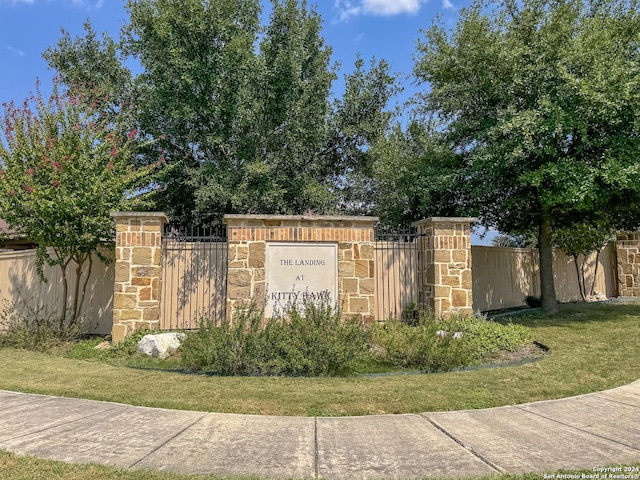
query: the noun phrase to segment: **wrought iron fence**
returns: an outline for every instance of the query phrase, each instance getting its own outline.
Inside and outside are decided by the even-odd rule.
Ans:
[[[392,318],[409,320],[417,314],[417,308],[419,287],[418,262],[418,241],[419,235],[415,228],[392,229],[382,226],[376,226],[375,232],[376,272],[376,293],[377,303],[376,316],[378,321],[384,321]]]
[[[198,327],[200,320],[205,319],[220,323],[225,320],[226,310],[227,258],[228,254],[226,229],[224,225],[205,227],[177,228],[167,224],[163,236],[161,328],[166,330],[183,329],[193,329]]]

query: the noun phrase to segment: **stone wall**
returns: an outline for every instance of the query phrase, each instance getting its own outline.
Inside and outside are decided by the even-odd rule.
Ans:
[[[249,299],[259,300],[264,299],[267,290],[265,269],[266,247],[269,242],[312,243],[316,244],[329,243],[337,244],[338,252],[338,300],[345,314],[358,317],[367,322],[375,322],[375,290],[374,237],[373,226],[379,219],[372,217],[312,216],[251,215],[225,215],[224,220],[227,225],[229,267],[228,272],[227,299],[227,315],[231,317],[238,307],[246,304]]]
[[[419,234],[419,258],[418,262],[419,304],[420,309],[433,311],[437,315],[444,315],[452,313],[470,314],[473,312],[471,240],[470,235],[471,223],[475,222],[476,218],[451,218],[433,217],[415,223]]]
[[[316,246],[318,254],[330,259],[331,268],[315,270],[317,274],[335,279],[333,293],[344,314],[369,323],[376,321],[376,258],[374,226],[378,219],[374,217],[253,215],[226,215],[228,250],[226,317],[230,320],[239,307],[252,300],[264,304],[268,290],[267,253],[289,255],[288,244],[299,254],[313,249],[303,249],[300,245]],[[162,233],[167,217],[162,213],[133,213],[112,213],[116,226],[115,276],[112,339],[116,343],[140,328],[160,329],[161,307]],[[418,284],[420,308],[441,315],[455,312],[472,313],[472,293],[470,227],[475,218],[432,218],[416,223],[420,236],[418,251]],[[635,266],[624,267],[625,273],[630,267],[632,288],[638,279],[640,256],[637,237],[633,237],[633,244],[624,252]],[[619,243],[619,248],[626,248],[625,243]]]
[[[167,219],[164,213],[117,212],[111,214],[116,226],[115,275],[113,313],[112,340],[116,344],[135,331],[142,328],[159,329],[160,316],[161,246],[163,226]]]
[[[616,244],[618,268],[618,276],[619,288],[618,295],[622,297],[640,297],[640,231],[633,233],[628,233],[618,234]]]

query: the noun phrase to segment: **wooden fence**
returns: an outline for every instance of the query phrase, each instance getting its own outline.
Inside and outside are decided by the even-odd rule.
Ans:
[[[39,311],[43,315],[58,316],[63,292],[60,266],[44,266],[44,274],[48,283],[41,282],[36,270],[36,250],[23,250],[21,251],[0,251],[0,312],[14,304],[18,309],[23,309]],[[111,334],[115,268],[113,262],[106,266],[94,256],[92,272],[87,285],[86,295],[81,313],[86,323],[87,333]],[[68,282],[68,303],[72,302],[76,276],[74,268],[68,268],[67,274]]]
[[[227,243],[180,243],[165,245],[162,284],[161,329],[196,328],[198,317],[205,316],[215,319],[223,319],[226,308],[226,283]],[[472,250],[474,310],[483,311],[524,306],[525,296],[540,296],[539,262],[537,250],[473,246]],[[376,243],[376,317],[380,320],[400,316],[407,307],[417,302],[417,269],[418,255],[416,242],[393,242],[381,241]],[[36,270],[35,250],[0,252],[0,309],[11,303],[17,303],[32,309],[45,309],[51,313],[56,313],[63,293],[59,267],[44,266],[47,283],[40,282]],[[105,265],[95,259],[82,312],[90,333],[106,334],[111,333],[114,278],[114,264]],[[555,285],[558,298],[562,302],[581,301],[578,282],[572,259],[560,252],[554,252]],[[614,245],[608,245],[600,254],[595,290],[609,297],[617,296],[616,253]],[[69,302],[75,283],[75,272],[69,269]],[[595,254],[589,258],[589,271],[593,272]]]
[[[526,249],[472,246],[473,270],[473,290],[474,310],[483,311],[517,307],[525,305],[525,296],[540,296],[539,260],[537,249]],[[554,262],[555,286],[558,300],[562,302],[581,301],[578,279],[573,260],[561,251],[554,251]],[[594,290],[610,297],[617,297],[616,254],[615,247],[612,243],[600,251],[598,271]],[[596,256],[595,253],[589,257],[587,283],[589,288],[592,282]]]
[[[526,296],[540,296],[540,282],[538,253],[536,249],[527,249],[472,246],[473,270],[473,306],[475,311],[487,311],[524,306]],[[376,291],[377,305],[376,314],[378,321],[394,317],[398,318],[407,307],[417,302],[417,264],[418,260],[417,243],[391,242],[376,242]],[[562,302],[582,301],[573,259],[560,251],[554,251],[555,286],[558,300]],[[598,257],[599,263],[594,290],[603,294],[609,298],[617,296],[616,254],[615,247],[612,243],[604,248]],[[596,256],[594,252],[588,259],[587,278],[588,288],[592,282]]]

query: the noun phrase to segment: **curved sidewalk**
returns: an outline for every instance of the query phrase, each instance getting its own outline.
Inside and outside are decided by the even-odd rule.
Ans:
[[[640,462],[640,380],[629,385],[602,392],[558,400],[480,410],[380,416],[324,418],[258,416],[167,410],[103,402],[0,391],[0,449],[76,463],[94,462],[129,468],[142,468],[190,473],[253,475],[274,478],[374,479],[386,478],[459,477],[509,472],[514,473],[577,469]]]

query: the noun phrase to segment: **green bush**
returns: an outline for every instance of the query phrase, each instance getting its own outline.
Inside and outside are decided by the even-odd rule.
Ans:
[[[236,314],[232,323],[217,325],[206,319],[202,319],[199,331],[188,335],[181,347],[183,365],[189,369],[210,371],[223,375],[302,375],[306,376],[329,375],[343,375],[351,373],[367,351],[366,334],[355,322],[343,319],[339,310],[324,304],[305,303],[302,307],[291,307],[278,317],[271,319],[263,327],[263,310],[253,304]]]
[[[12,303],[4,301],[0,313],[0,346],[4,346],[39,351],[43,352],[81,338],[86,324],[80,321],[70,325],[66,324],[60,325],[59,315],[45,307],[32,307],[22,304]]]
[[[437,320],[432,315],[421,314],[416,326],[412,326],[402,321],[391,320],[385,323],[374,326],[371,331],[372,350],[378,362],[394,367],[415,368],[428,372],[445,371],[479,362],[500,351],[515,351],[533,339],[530,330],[523,326],[511,324],[503,325],[481,317],[455,316]]]
[[[448,334],[441,336],[436,333],[443,328],[444,324],[434,321],[433,317],[422,314],[415,327],[401,321],[393,320],[374,326],[371,331],[372,349],[379,362],[393,367],[416,368],[426,372],[434,372],[445,371],[470,364],[473,360],[470,349],[467,345],[468,339],[464,337],[458,339]]]
[[[461,331],[468,340],[472,355],[475,360],[481,360],[486,359],[501,351],[516,351],[524,345],[532,341],[533,337],[531,330],[524,326],[511,323],[503,324],[489,320],[483,317],[455,317],[445,322],[446,329],[453,331]]]

